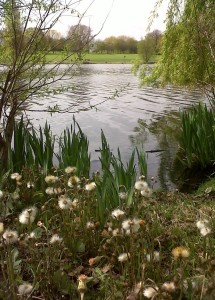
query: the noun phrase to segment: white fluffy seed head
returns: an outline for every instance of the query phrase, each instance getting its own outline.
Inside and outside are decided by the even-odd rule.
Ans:
[[[118,256],[118,261],[120,262],[124,262],[128,260],[130,256],[130,254],[128,253],[123,253]]]
[[[208,226],[209,222],[208,220],[204,219],[205,220],[200,220],[196,222],[196,225],[199,230],[200,230],[206,226]]]
[[[50,238],[50,242],[49,240],[50,244],[58,243],[61,243],[62,242],[62,238],[57,234],[55,234]]]
[[[19,222],[23,224],[30,224],[34,222],[37,212],[37,208],[35,207],[32,207],[28,208],[22,211],[22,212],[19,216]]]
[[[169,292],[170,292],[170,293],[175,291],[176,287],[174,282],[166,282],[162,285],[161,289],[162,287],[162,290]]]
[[[135,184],[135,189],[139,190],[140,191],[145,189],[148,188],[148,183],[147,182],[143,180],[138,180],[140,181],[136,181]]]
[[[158,288],[156,287],[148,287],[144,289],[143,294],[146,298],[150,299],[154,297],[158,294]]]
[[[150,198],[151,197],[153,192],[151,188],[150,190],[149,186],[148,188],[146,188],[142,190],[141,191],[141,195],[146,198]]]
[[[116,209],[112,211],[111,215],[112,217],[117,219],[124,215],[125,213],[125,212],[119,209]]]
[[[72,188],[72,187],[77,186],[80,182],[80,178],[76,176],[71,176],[68,181],[68,186]]]
[[[27,283],[24,283],[18,286],[18,293],[21,295],[27,295],[31,293],[33,289],[33,286],[31,284]]]
[[[203,236],[205,236],[211,233],[211,229],[208,227],[204,227],[200,230],[200,234]]]
[[[10,177],[12,180],[17,180],[15,179],[19,178],[20,174],[18,173],[12,173]]]
[[[52,184],[56,183],[59,179],[57,176],[49,175],[45,177],[45,182],[48,184]]]
[[[8,229],[8,230],[5,231],[3,235],[4,242],[7,244],[13,244],[17,242],[18,240],[18,233],[15,231],[13,231]]]
[[[129,230],[133,233],[139,232],[138,231],[140,227],[139,221],[140,221],[139,219],[135,218],[131,219],[127,219],[122,222],[122,229],[126,230],[125,231]]]
[[[65,168],[65,173],[69,174],[73,173],[76,173],[77,172],[77,168],[75,167],[69,166]]]
[[[85,185],[85,190],[89,191],[93,191],[96,187],[96,183],[95,182],[91,182],[91,183]]]
[[[35,187],[35,184],[33,182],[29,181],[28,183],[27,181],[27,188],[31,189]]]
[[[73,204],[71,199],[68,197],[64,195],[63,195],[59,197],[58,203],[59,207],[63,210],[66,210],[72,208],[72,204]]]

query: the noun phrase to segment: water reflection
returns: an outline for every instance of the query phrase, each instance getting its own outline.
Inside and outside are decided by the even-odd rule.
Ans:
[[[70,113],[50,115],[44,112],[39,114],[39,118],[35,113],[28,113],[35,125],[44,125],[46,120],[50,124],[54,134],[60,135],[65,128],[71,125],[73,114],[89,140],[89,146],[91,153],[91,157],[94,162],[98,161],[98,153],[94,150],[100,148],[101,144],[101,130],[103,130],[112,150],[115,155],[119,146],[124,162],[128,161],[134,147],[144,145],[144,150],[149,151],[155,149],[166,149],[162,152],[147,152],[148,160],[148,171],[149,177],[159,175],[159,185],[166,187],[170,186],[168,174],[169,167],[171,160],[168,155],[171,156],[175,148],[172,137],[163,131],[162,126],[166,128],[168,123],[171,129],[170,121],[173,116],[172,112],[178,111],[183,109],[202,99],[202,95],[197,91],[185,91],[173,88],[157,89],[150,87],[139,87],[138,79],[130,72],[131,66],[126,64],[118,65],[84,65],[80,67],[73,78],[63,81],[62,84],[69,87],[69,90],[63,94],[45,98],[37,98],[33,109],[49,107],[47,106],[60,105],[63,109],[69,106],[73,108]],[[90,105],[96,105],[99,103],[103,103],[98,106],[98,111],[94,109],[90,109]],[[119,90],[118,96],[114,98],[112,97]],[[158,167],[161,162],[162,167]]]

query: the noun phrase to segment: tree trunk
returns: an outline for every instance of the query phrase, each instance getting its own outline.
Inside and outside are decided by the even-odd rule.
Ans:
[[[8,160],[8,145],[4,138],[3,138],[1,134],[0,135],[0,169],[6,169]]]
[[[12,139],[14,130],[14,126],[15,116],[14,114],[11,116],[9,116],[6,128],[4,132],[4,137],[1,132],[0,137],[0,168],[5,169],[7,169],[8,165],[8,152],[11,146]]]

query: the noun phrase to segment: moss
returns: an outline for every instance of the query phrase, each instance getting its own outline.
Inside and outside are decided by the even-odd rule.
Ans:
[[[199,195],[205,193],[205,190],[207,193],[207,190],[211,192],[213,192],[215,193],[215,177],[211,178],[201,184],[195,193],[195,194]],[[211,188],[211,191],[210,190]]]

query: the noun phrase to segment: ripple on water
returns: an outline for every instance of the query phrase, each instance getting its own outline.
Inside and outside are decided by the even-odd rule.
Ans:
[[[94,151],[101,146],[101,130],[103,130],[111,147],[115,154],[119,146],[124,161],[128,160],[133,149],[136,146],[140,147],[143,142],[145,150],[161,149],[161,143],[160,136],[150,133],[144,124],[152,124],[157,122],[170,113],[185,108],[202,99],[202,94],[198,91],[186,91],[176,88],[169,87],[165,89],[158,89],[150,87],[139,87],[138,79],[130,72],[131,66],[126,64],[120,65],[112,65],[104,64],[102,65],[84,65],[77,71],[77,75],[70,79],[65,80],[61,82],[63,86],[70,88],[64,94],[43,98],[36,98],[32,108],[35,109],[43,109],[48,106],[59,105],[64,109],[70,107],[75,117],[82,129],[89,139],[90,144],[91,157],[97,167],[98,157],[98,153]],[[60,135],[66,127],[72,123],[73,114],[69,113],[51,115],[47,113],[41,113],[38,120],[38,113],[32,113],[28,114],[32,118],[35,125],[44,125],[47,120],[51,127],[54,134]],[[163,153],[148,153],[147,156],[149,176],[160,176],[159,164],[165,160]],[[169,180],[168,174],[164,173],[168,171],[169,166],[167,163],[162,176]],[[98,111],[90,109],[90,105],[98,105]],[[157,185],[158,186],[163,184],[161,178]],[[60,66],[62,72],[66,66]],[[56,83],[56,87],[61,85]],[[169,143],[168,147],[172,147]]]

